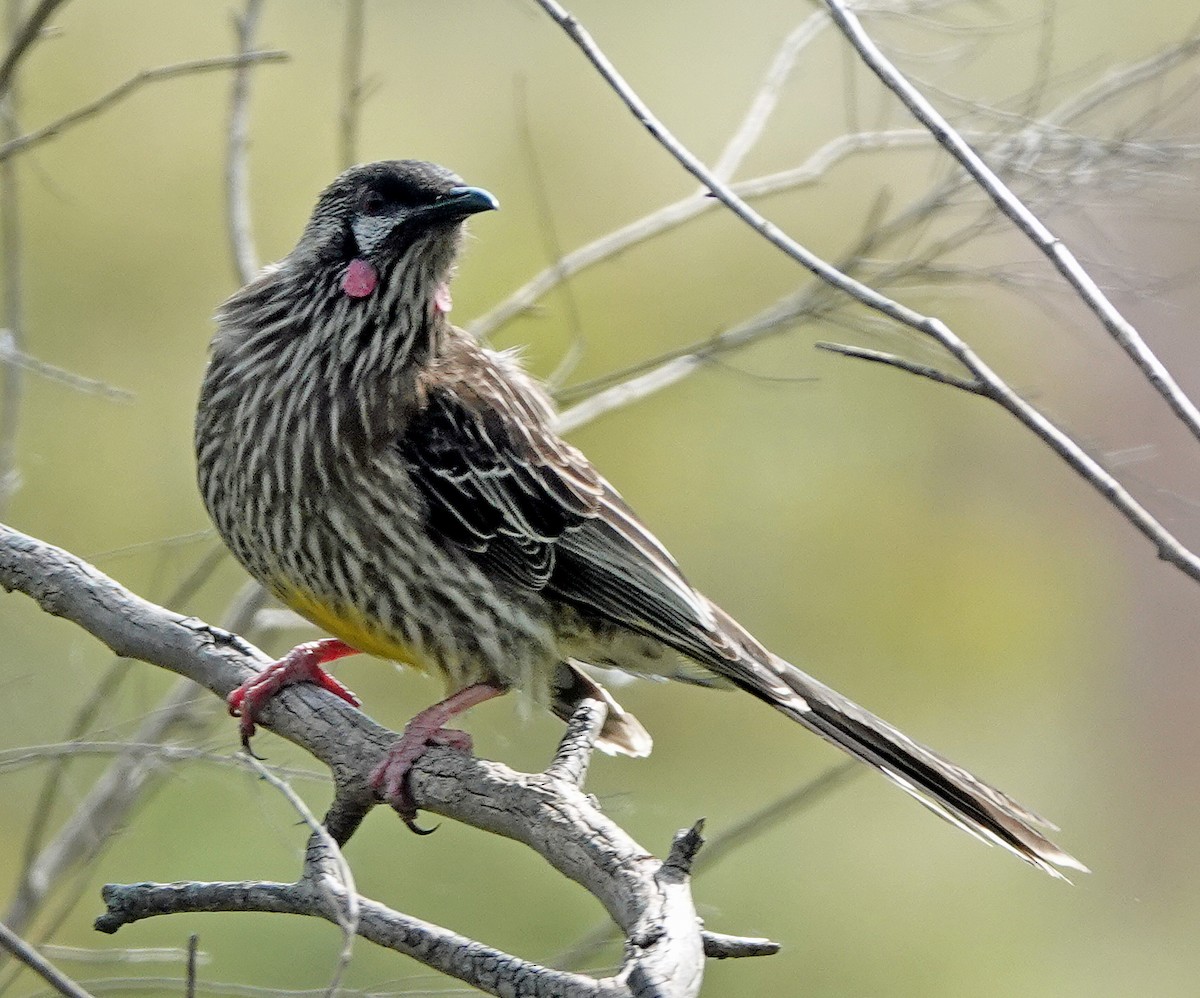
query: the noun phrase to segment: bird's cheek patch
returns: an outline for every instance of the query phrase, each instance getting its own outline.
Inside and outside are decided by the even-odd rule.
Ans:
[[[355,258],[349,264],[343,277],[341,285],[346,294],[354,298],[362,298],[372,294],[378,283],[378,276],[374,267],[366,260],[359,258]]]
[[[445,314],[449,313],[452,308],[452,301],[449,288],[447,282],[440,282],[436,290],[433,301],[433,307],[435,311]]]

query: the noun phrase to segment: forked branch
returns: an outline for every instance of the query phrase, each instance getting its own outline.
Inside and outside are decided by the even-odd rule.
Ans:
[[[679,834],[666,860],[657,860],[605,816],[580,786],[605,707],[589,699],[579,704],[556,758],[544,773],[525,774],[445,748],[430,748],[412,770],[412,796],[420,808],[529,845],[561,873],[585,887],[602,904],[626,936],[625,961],[615,977],[600,979],[543,968],[348,893],[334,846],[345,842],[377,802],[368,778],[397,736],[331,695],[300,685],[273,699],[262,715],[263,725],[305,749],[330,768],[335,782],[335,799],[323,823],[333,841],[314,833],[304,871],[296,884],[254,882],[111,886],[104,892],[109,909],[96,926],[110,932],[131,921],[160,914],[222,910],[291,912],[325,918],[493,994],[690,996],[698,993],[705,955],[724,957],[768,954],[778,948],[768,941],[703,933],[690,894],[690,865],[702,842],[698,827]],[[191,679],[222,697],[269,658],[233,634],[141,599],[87,563],[58,548],[0,525],[0,587],[25,593],[49,613],[73,621],[121,655],[146,661]],[[348,922],[346,913],[352,901],[356,917]]]

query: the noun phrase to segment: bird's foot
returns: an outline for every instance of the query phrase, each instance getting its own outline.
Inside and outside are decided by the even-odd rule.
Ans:
[[[371,775],[371,785],[397,812],[411,830],[419,834],[428,834],[431,830],[423,829],[415,823],[417,808],[408,784],[408,776],[413,766],[431,745],[442,745],[466,752],[472,749],[472,738],[464,731],[443,727],[449,720],[472,707],[507,691],[504,687],[487,683],[477,683],[418,713],[407,724],[399,740],[391,746],[385,758]]]
[[[240,718],[239,729],[243,746],[250,753],[250,740],[256,729],[256,722],[265,704],[282,689],[290,685],[303,682],[314,683],[355,707],[362,703],[355,694],[321,667],[325,663],[356,653],[357,650],[336,639],[323,639],[300,645],[229,693],[226,699],[231,714]]]
[[[385,759],[371,775],[371,784],[391,805],[410,829],[417,834],[429,834],[434,829],[425,829],[416,824],[417,808],[408,784],[408,775],[416,761],[433,745],[444,745],[470,754],[473,741],[468,733],[458,730],[410,723],[399,740],[391,746]]]

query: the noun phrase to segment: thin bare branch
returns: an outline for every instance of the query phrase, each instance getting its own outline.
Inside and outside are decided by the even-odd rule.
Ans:
[[[438,925],[408,916],[366,898],[359,898],[361,914],[357,933],[371,942],[409,956],[492,995],[570,995],[579,998],[633,998],[632,992],[612,979],[597,981],[584,975],[554,970],[519,958],[468,939]],[[108,885],[102,890],[108,912],[96,920],[95,928],[108,934],[136,921],[165,914],[208,912],[259,912],[320,917],[336,923],[336,916],[304,880],[294,884],[263,881],[242,882]]]
[[[10,44],[2,63],[0,63],[0,98],[5,97],[12,85],[17,67],[30,48],[35,43],[48,20],[58,8],[64,4],[66,0],[42,0],[22,25],[17,21],[21,5],[10,2]]]
[[[65,823],[25,866],[17,891],[5,915],[5,922],[21,931],[34,919],[51,892],[70,871],[89,861],[108,843],[115,830],[123,825],[133,807],[165,773],[171,757],[163,754],[147,754],[141,746],[160,743],[182,727],[221,713],[219,704],[201,694],[195,683],[183,678],[173,686],[132,736],[126,750],[102,773]],[[225,622],[233,632],[245,631],[266,598],[260,586],[252,583],[243,588],[228,612]]]
[[[272,63],[285,61],[288,57],[286,51],[268,50],[237,55],[199,59],[143,70],[94,100],[42,127],[0,144],[0,162],[18,153],[30,149],[59,135],[70,127],[95,117],[149,84],[180,77],[230,69],[245,64]]]
[[[23,964],[41,977],[54,988],[57,993],[68,998],[94,998],[91,994],[70,978],[57,969],[4,923],[0,921],[0,946],[7,950]]]
[[[754,957],[773,955],[781,950],[779,944],[767,939],[732,936],[726,934],[704,931],[702,935],[705,956],[714,959],[724,959]]]
[[[1200,559],[1150,514],[1131,493],[1068,435],[1003,381],[975,352],[942,321],[904,305],[844,273],[794,240],[747,204],[731,187],[721,181],[663,125],[624,79],[580,23],[554,0],[535,0],[559,24],[640,123],[688,171],[704,185],[739,218],[776,247],[825,282],[873,310],[937,342],[969,370],[981,386],[981,391],[1030,429],[1110,502],[1155,548],[1159,557],[1200,582]],[[1080,267],[1077,277],[1081,281],[1090,282]]]
[[[830,23],[828,18],[822,11],[814,11],[786,36],[771,62],[743,120],[723,150],[713,168],[714,174],[727,182],[732,179],[745,157],[758,142],[772,113],[777,105],[783,88],[800,54]]]
[[[701,194],[695,194],[665,206],[564,255],[555,265],[542,271],[489,311],[472,322],[467,328],[478,338],[488,338],[510,321],[527,311],[561,282],[638,244],[670,231],[719,206],[717,201]],[[923,130],[911,129],[902,131],[867,132],[837,137],[819,148],[801,164],[793,168],[732,184],[729,188],[743,198],[762,197],[816,183],[837,162],[859,152],[932,144],[930,138]]]
[[[922,316],[850,278],[793,239],[754,209],[727,184],[723,182],[674,136],[622,76],[578,20],[554,0],[535,0],[566,33],[635,117],[667,152],[735,215],[773,245],[821,279],[853,296],[863,303],[907,325],[918,325]]]
[[[201,763],[222,769],[239,769],[243,767],[237,756],[231,756],[227,752],[170,743],[90,740],[77,740],[41,745],[22,746],[0,750],[0,772],[15,771],[41,763],[67,758],[94,758],[120,756],[124,754],[152,757],[166,764]],[[271,770],[276,776],[290,780],[306,780],[321,784],[328,784],[328,773],[291,766],[272,765]]]
[[[527,89],[524,76],[517,76],[514,98],[514,108],[520,136],[520,145],[524,152],[533,190],[533,196],[544,252],[553,262],[550,269],[554,276],[555,284],[561,287],[561,297],[571,341],[567,350],[546,380],[551,389],[561,385],[576,367],[583,356],[582,320],[575,297],[563,267],[563,253],[541,167],[529,114]]]
[[[962,166],[1002,213],[1037,246],[1142,372],[1192,434],[1200,441],[1200,412],[1132,325],[1111,302],[1067,247],[1007,186],[953,127],[886,57],[870,37],[855,14],[840,0],[823,0],[835,22],[869,68]]]
[[[1165,74],[1200,54],[1200,36],[1190,38],[1140,61],[1109,70],[1103,78],[1065,100],[1045,117],[1048,122],[1065,125],[1077,120],[1106,104],[1114,95],[1126,93],[1146,83],[1160,81]]]
[[[931,366],[922,364],[888,353],[850,345],[819,341],[814,344],[816,348],[832,353],[894,367],[939,383],[951,386],[972,394],[981,395],[985,394],[977,381],[953,375]]]
[[[0,254],[3,258],[0,279],[3,288],[5,333],[2,353],[23,354],[25,344],[23,278],[23,255],[18,171],[15,164],[0,161]],[[0,516],[20,486],[20,476],[17,464],[17,442],[24,391],[23,368],[13,363],[0,364]],[[47,4],[43,3],[24,26],[20,23],[21,4],[9,3],[7,11],[7,34],[12,40],[9,59],[5,63],[6,73],[0,76],[0,140],[7,141],[20,134],[18,115],[19,95],[15,74],[20,57],[40,29],[40,23],[34,23]],[[47,18],[53,9],[44,12]]]
[[[862,768],[851,759],[831,768],[815,779],[806,781],[788,793],[749,814],[742,820],[711,838],[697,858],[694,868],[697,875],[717,865],[734,851],[778,825],[781,821],[815,805],[862,772]],[[611,923],[603,923],[584,933],[570,947],[555,955],[549,962],[556,967],[576,968],[593,960],[598,952],[617,938]],[[709,957],[717,956],[710,950],[707,937],[704,950]]]
[[[84,394],[90,394],[121,402],[130,401],[135,397],[132,392],[93,378],[84,376],[41,360],[17,349],[14,337],[9,329],[0,329],[0,366],[11,365]]]
[[[559,427],[573,429],[609,411],[637,401],[682,380],[716,358],[764,338],[793,329],[800,321],[835,320],[839,303],[826,285],[816,284],[791,293],[750,318],[718,334],[646,360],[631,367],[558,393],[560,399],[585,398],[559,415]],[[951,205],[951,196],[958,183],[949,179],[892,219],[883,220],[886,193],[877,198],[865,216],[858,241],[837,264],[838,269],[853,275],[870,265],[870,254],[879,252],[884,245],[924,224]],[[905,280],[912,274],[925,274],[937,252],[946,252],[985,231],[971,222],[938,241],[932,249],[918,257],[908,255],[900,262],[874,268],[875,286],[884,287]],[[853,323],[860,328],[865,320],[856,315]],[[930,141],[924,132],[913,131],[913,135]]]
[[[87,947],[50,944],[39,945],[38,949],[43,955],[63,963],[74,962],[92,964],[150,964],[181,963],[187,959],[192,948],[189,942],[189,947]],[[208,964],[212,962],[211,955],[196,950],[195,957],[197,964]]]
[[[186,965],[186,975],[185,998],[195,998],[197,977],[198,934],[192,932],[189,936]]]
[[[225,176],[226,184],[227,224],[231,255],[236,275],[243,286],[253,280],[259,269],[258,255],[255,247],[250,207],[248,152],[249,140],[250,86],[253,63],[246,60],[253,47],[263,7],[262,0],[247,0],[242,15],[233,17],[238,49],[236,57],[240,60],[234,68],[231,89]]]
[[[690,353],[667,361],[644,374],[621,382],[604,391],[598,392],[582,402],[558,414],[555,421],[555,432],[566,434],[610,411],[627,406],[681,381],[704,363],[700,354]]]
[[[696,873],[713,868],[737,849],[775,827],[782,821],[818,804],[862,773],[862,767],[850,760],[833,766],[815,778],[801,784],[779,798],[756,810],[737,823],[723,830],[712,838],[696,863]]]
[[[830,306],[822,303],[824,288],[818,285],[785,296],[748,319],[713,336],[637,365],[634,369],[611,376],[620,380],[595,392],[558,415],[555,425],[558,432],[566,433],[608,412],[631,404],[681,381],[702,367],[713,358],[793,327],[799,320],[816,318]]]
[[[348,0],[346,7],[346,22],[342,58],[342,99],[339,114],[339,159],[343,170],[357,162],[357,149],[360,114],[364,93],[362,72],[363,68],[365,25],[365,0]]]
[[[243,762],[284,797],[310,829],[319,853],[324,859],[313,876],[314,888],[323,893],[326,909],[336,912],[336,922],[343,932],[343,944],[335,971],[327,990],[328,998],[334,998],[351,959],[360,918],[359,900],[352,872],[338,844],[290,785],[273,773],[259,760],[248,754],[242,754]],[[333,877],[320,875],[322,871],[332,872]]]
[[[807,312],[813,304],[811,295],[773,315],[774,307],[725,333],[599,380],[608,384],[600,395],[563,414],[561,427],[573,429],[598,416],[674,384],[703,365],[685,359],[690,353],[697,360],[746,343]],[[544,271],[472,326],[475,333],[490,333],[554,288],[555,278],[590,266],[696,216],[673,215],[673,210],[693,203],[684,200],[643,218],[567,255],[556,271]],[[812,154],[801,166],[731,186],[742,197],[756,197],[816,181],[844,156],[877,149],[930,148],[935,140],[922,128],[857,133],[835,138]],[[988,144],[998,158],[1014,164],[1013,169],[1031,172],[1035,162],[1057,154],[1077,163],[1097,141],[1045,125],[1052,117],[1032,122],[1011,114],[1008,119],[1025,130],[1017,134],[971,132],[973,140]],[[850,274],[869,265],[864,256],[953,205],[955,194],[965,187],[965,177],[948,179],[892,221],[865,228],[870,237],[838,263],[839,269]],[[994,214],[987,214],[988,226],[975,224],[958,229],[917,258],[879,268],[871,280],[878,288],[916,273],[928,273],[938,256],[995,228]],[[1190,144],[1133,144],[1124,141],[1110,150],[1124,158],[1158,158],[1196,155]],[[1044,169],[1059,180],[1070,175],[1058,159]],[[563,398],[578,398],[591,385],[576,385],[557,394]],[[1142,72],[1118,73],[1119,78],[1141,83]],[[1114,97],[1124,91],[1116,84],[1105,85],[1105,97]],[[627,385],[613,383],[651,372],[646,378]],[[715,208],[714,200],[706,197],[701,208]],[[997,282],[1003,275],[991,269],[988,275]]]

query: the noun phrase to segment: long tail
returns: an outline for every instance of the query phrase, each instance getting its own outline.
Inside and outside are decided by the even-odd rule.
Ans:
[[[729,680],[878,771],[944,819],[989,844],[998,845],[1054,877],[1067,880],[1057,867],[1089,872],[1087,867],[1047,838],[1038,828],[1056,831],[1058,827],[940,755],[914,741],[888,723],[764,649],[747,634],[748,641],[740,641],[749,656],[721,672]],[[722,613],[740,638],[746,632]]]

